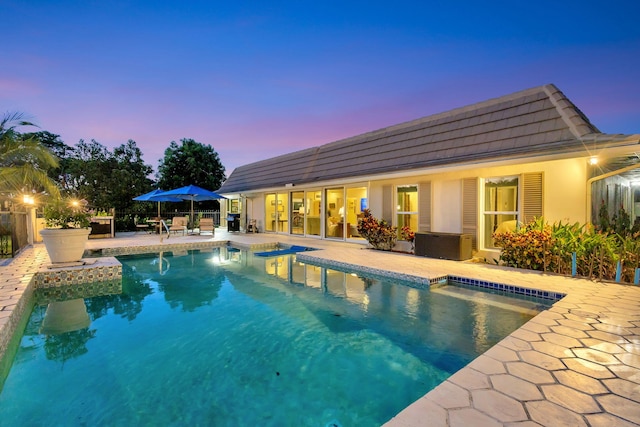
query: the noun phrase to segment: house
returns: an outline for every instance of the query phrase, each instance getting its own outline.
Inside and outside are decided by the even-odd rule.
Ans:
[[[640,217],[640,135],[602,134],[556,86],[548,84],[464,107],[235,168],[218,192],[229,198],[226,209],[241,214],[241,225],[256,219],[259,231],[365,243],[357,231],[357,222],[366,207],[375,215],[399,227],[407,225],[416,231],[472,234],[474,249],[480,256],[496,257],[499,252],[492,239],[492,232],[542,216],[549,222],[564,221],[587,223],[594,220],[603,201],[612,209],[623,207],[634,218]]]

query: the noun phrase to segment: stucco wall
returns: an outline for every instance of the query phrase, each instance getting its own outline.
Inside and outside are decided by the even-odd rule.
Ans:
[[[462,183],[461,179],[448,179],[446,180],[437,180],[432,183],[432,210],[433,214],[432,227],[433,231],[456,233],[462,232]]]
[[[540,172],[544,173],[543,184],[543,207],[544,215],[548,222],[567,221],[585,223],[586,219],[586,196],[587,164],[585,159],[571,159],[519,165],[478,168],[471,170],[448,172],[436,175],[425,175],[413,181],[428,180],[432,181],[432,208],[433,212],[432,227],[434,231],[451,232],[460,232],[462,228],[460,215],[452,214],[461,209],[462,193],[461,184],[463,178],[485,178],[515,175],[520,175],[526,173]],[[481,214],[481,208],[477,213]]]

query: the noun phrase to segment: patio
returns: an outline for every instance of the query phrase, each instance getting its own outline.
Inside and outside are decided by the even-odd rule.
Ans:
[[[232,243],[249,248],[269,247],[277,244],[312,246],[321,250],[299,254],[298,258],[307,262],[320,262],[339,267],[352,267],[391,275],[420,278],[452,275],[567,295],[549,310],[540,314],[392,419],[384,426],[496,426],[507,425],[536,426],[625,426],[640,425],[640,287],[603,283],[481,264],[439,260],[365,249],[360,245],[283,235],[230,233],[218,227],[214,235],[173,235],[169,238],[146,234],[118,233],[115,238],[90,240],[86,249],[109,255],[162,249],[185,248]],[[38,270],[49,261],[43,245],[37,244],[22,253],[7,266],[0,267],[0,350],[5,352],[9,334],[19,325],[28,294],[33,291],[32,279]]]

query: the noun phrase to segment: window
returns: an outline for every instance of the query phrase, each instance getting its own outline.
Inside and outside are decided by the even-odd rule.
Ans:
[[[408,186],[398,186],[396,192],[397,203],[396,210],[396,224],[398,231],[398,238],[400,235],[400,231],[404,226],[408,226],[411,230],[416,231],[418,230],[418,189],[417,185],[410,185]]]
[[[497,248],[492,237],[493,233],[498,232],[515,229],[519,217],[518,194],[519,179],[518,176],[508,176],[504,177],[497,177],[485,179],[484,184],[484,207],[483,211],[484,229],[484,243],[486,248]]]

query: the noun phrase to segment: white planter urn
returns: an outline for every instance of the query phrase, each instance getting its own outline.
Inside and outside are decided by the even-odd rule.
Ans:
[[[85,247],[91,228],[70,228],[68,229],[45,229],[40,231],[44,243],[52,263],[60,263],[80,261],[84,253]]]

